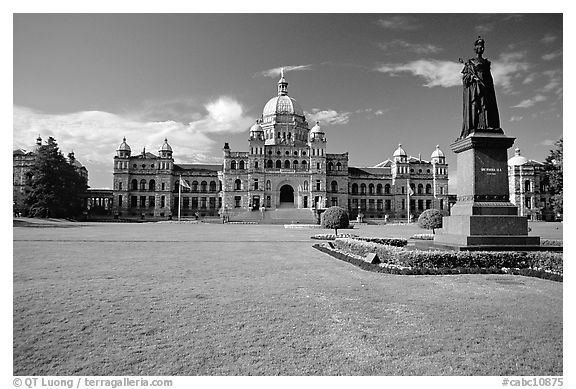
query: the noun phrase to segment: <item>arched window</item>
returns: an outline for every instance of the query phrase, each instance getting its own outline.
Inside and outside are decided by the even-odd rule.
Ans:
[[[209,188],[210,192],[216,192],[216,183],[215,181],[211,181],[209,185]]]
[[[200,185],[200,188],[201,192],[207,192],[207,183],[206,181],[202,181]]]
[[[241,181],[240,179],[236,179],[234,183],[234,190],[241,190]]]
[[[137,190],[138,188],[138,181],[135,179],[134,178],[131,182],[131,189],[133,190]]]
[[[385,194],[390,194],[391,188],[390,184],[386,184],[384,188],[385,192]]]
[[[282,166],[282,162],[279,160],[277,160],[276,163],[276,165],[275,165],[277,169],[280,169]]]
[[[188,187],[185,186],[183,186],[182,191],[185,192],[189,192],[192,190],[188,188],[189,186],[190,188],[190,182],[187,180],[185,180],[185,182],[187,185]]]
[[[353,183],[352,186],[352,194],[357,194],[358,192],[358,185],[355,183]]]
[[[376,193],[378,194],[382,194],[382,184],[377,184],[376,189]]]
[[[426,194],[431,194],[432,189],[431,184],[427,184],[426,187]]]
[[[524,192],[531,192],[531,185],[529,180],[526,180],[524,184]]]
[[[268,180],[266,182],[266,187],[265,187],[267,191],[270,191],[271,189],[271,182],[272,181]]]
[[[293,167],[296,171],[298,168],[298,161],[296,160],[294,161],[293,162]]]
[[[368,188],[369,188],[369,194],[372,194],[370,195],[374,194],[374,185],[371,183]]]
[[[333,171],[334,169],[334,164],[331,162],[329,162],[327,168],[328,166],[328,171]]]
[[[219,180],[219,191],[222,191],[222,181]]]
[[[156,190],[155,181],[154,179],[153,179],[149,181],[149,187],[148,185],[149,191],[154,191]]]
[[[196,180],[192,182],[191,189],[192,192],[197,192],[198,190],[198,183]]]
[[[332,181],[331,184],[331,191],[335,193],[336,192],[338,192],[338,185],[336,181]]]
[[[304,182],[304,190],[306,190],[306,192],[309,188],[308,182],[306,179]]]
[[[120,180],[120,182],[118,182],[118,190],[122,190],[123,188],[123,184]]]
[[[266,167],[269,168],[273,168],[273,162],[272,160],[268,160],[267,163]]]
[[[412,189],[413,194],[416,193],[416,189],[415,184],[411,183],[410,185],[411,191]]]
[[[147,184],[146,180],[142,179],[140,182],[140,190],[145,191],[146,189]]]
[[[360,186],[360,193],[362,194],[366,194],[366,185],[367,184],[363,183]]]
[[[303,160],[305,161],[302,161],[301,166],[302,166],[302,170],[307,170],[307,161]]]
[[[232,161],[231,162],[231,166],[230,164],[231,170],[236,170],[236,161],[234,160]]]
[[[287,160],[284,162],[284,167],[288,169],[290,168],[290,162],[291,161]]]
[[[422,194],[423,192],[423,186],[422,184],[418,184],[418,194]]]
[[[245,169],[245,165],[244,161],[240,161],[239,164],[239,168],[240,170],[244,170]]]
[[[341,171],[342,169],[342,165],[339,161],[336,165],[336,169],[337,171]]]

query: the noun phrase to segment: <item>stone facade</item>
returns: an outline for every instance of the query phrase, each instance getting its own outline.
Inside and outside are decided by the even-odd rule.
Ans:
[[[448,166],[441,150],[437,147],[429,160],[409,156],[399,145],[391,159],[369,168],[350,167],[348,153],[327,153],[327,137],[319,122],[310,129],[303,110],[293,98],[288,96],[286,79],[282,76],[278,83],[278,94],[265,104],[261,118],[249,130],[248,151],[232,151],[227,143],[223,149],[223,165],[189,164],[174,163],[172,148],[166,139],[156,156],[143,150],[141,154],[133,156],[125,139],[118,148],[114,163],[113,211],[116,215],[164,218],[176,216],[178,211],[178,194],[180,178],[184,181],[180,211],[182,216],[214,216],[219,215],[236,216],[255,210],[289,208],[312,210],[337,205],[349,209],[352,218],[360,212],[367,218],[380,219],[408,218],[408,195],[411,187],[410,213],[416,217],[425,209],[436,208],[448,213]]]

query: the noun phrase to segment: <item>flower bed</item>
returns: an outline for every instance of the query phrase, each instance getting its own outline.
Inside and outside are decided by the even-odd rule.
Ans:
[[[411,235],[410,239],[419,240],[433,240],[434,238],[434,234],[416,234],[412,236]]]
[[[563,269],[563,253],[551,252],[502,252],[440,251],[406,250],[402,248],[354,239],[339,238],[334,241],[334,247],[345,254],[353,254],[363,257],[370,253],[376,253],[381,262],[407,274],[415,271],[419,274],[434,274],[439,271],[443,274],[450,274],[449,270],[467,269],[466,273],[490,272],[498,270],[498,272],[543,272],[554,278],[562,279]]]
[[[362,241],[386,245],[398,247],[402,247],[406,246],[408,242],[406,239],[390,238],[368,237],[358,237],[354,238],[354,239]]]
[[[311,236],[311,239],[320,240],[334,240],[337,238],[356,238],[357,236],[353,234],[346,233],[344,234],[337,234],[339,235],[331,234],[317,234],[313,236]]]

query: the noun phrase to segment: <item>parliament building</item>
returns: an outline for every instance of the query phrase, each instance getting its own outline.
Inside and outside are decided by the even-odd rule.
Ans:
[[[261,116],[248,131],[248,151],[232,151],[227,143],[223,146],[222,164],[184,164],[175,162],[173,149],[166,138],[155,155],[145,150],[134,156],[125,138],[119,146],[114,161],[112,200],[112,211],[116,217],[124,218],[165,219],[181,216],[220,216],[232,220],[254,220],[267,214],[271,216],[284,214],[295,222],[313,221],[315,210],[338,205],[347,209],[353,219],[360,213],[366,219],[405,219],[411,215],[416,217],[426,209],[435,208],[448,215],[448,167],[444,154],[437,145],[428,160],[409,156],[400,145],[393,152],[392,157],[371,167],[350,167],[348,153],[328,153],[326,133],[318,121],[310,128],[302,108],[288,93],[288,84],[283,74],[277,84],[277,94],[265,104]]]

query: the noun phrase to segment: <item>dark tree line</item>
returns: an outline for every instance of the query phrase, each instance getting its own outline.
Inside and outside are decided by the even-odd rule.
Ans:
[[[25,212],[28,216],[35,217],[74,218],[83,213],[83,196],[88,188],[86,179],[77,171],[76,167],[69,163],[61,152],[55,139],[50,137],[46,144],[42,145],[37,149],[35,161],[28,174],[28,183],[29,189],[24,202],[26,207]]]
[[[551,202],[555,214],[563,215],[563,138],[561,138],[555,142],[555,149],[551,150],[545,161],[545,168],[547,173],[546,178],[548,181],[549,189],[552,196]]]

